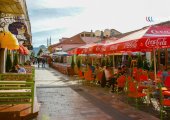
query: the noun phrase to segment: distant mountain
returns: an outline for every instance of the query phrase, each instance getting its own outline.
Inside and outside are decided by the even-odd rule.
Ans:
[[[40,48],[38,47],[34,47],[33,50],[36,57],[37,55],[37,54]]]
[[[45,46],[46,45],[42,45],[38,47],[34,47],[33,50],[35,54],[36,57],[38,52],[39,52],[40,48],[44,51],[47,49]]]

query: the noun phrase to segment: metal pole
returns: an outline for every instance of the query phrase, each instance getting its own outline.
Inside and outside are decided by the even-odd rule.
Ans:
[[[154,55],[154,75],[155,81],[157,77],[156,74],[156,58],[155,49],[153,49]]]
[[[114,51],[113,53],[113,73],[114,75],[115,64],[114,55]]]

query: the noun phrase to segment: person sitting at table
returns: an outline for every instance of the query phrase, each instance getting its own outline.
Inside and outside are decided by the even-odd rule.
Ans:
[[[89,62],[88,67],[92,72],[93,74],[95,70],[95,67],[91,64]]]
[[[97,64],[96,63],[94,74],[94,79],[97,80],[97,84],[100,84],[100,80],[98,76],[102,71],[102,68]]]
[[[106,82],[109,82],[111,80],[112,76],[111,70],[109,66],[106,66],[104,69],[106,80]]]
[[[124,64],[121,69],[122,69],[121,72],[123,74],[127,74],[127,68]]]
[[[166,67],[165,66],[161,76],[162,80],[162,82],[163,84],[167,76],[169,76],[168,72]]]
[[[121,67],[119,67],[117,73],[111,76],[110,81],[111,86],[112,84],[112,91],[110,92],[115,92],[115,86],[117,83],[117,79],[122,75],[123,75]]]
[[[17,71],[19,72],[17,73],[21,73],[26,74],[26,72],[25,68],[22,67],[18,64],[15,66]]]

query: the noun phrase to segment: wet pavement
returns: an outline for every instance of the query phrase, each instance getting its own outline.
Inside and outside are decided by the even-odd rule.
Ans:
[[[109,89],[93,86],[84,86],[77,84],[77,82],[76,77],[69,77],[58,72],[50,68],[36,68],[35,75],[35,82],[37,87],[36,90],[38,100],[41,105],[40,108],[39,114],[36,120],[157,120],[159,119],[145,112],[143,112],[133,107],[132,107],[125,103],[120,101],[119,96],[121,95],[114,94],[109,92]]]

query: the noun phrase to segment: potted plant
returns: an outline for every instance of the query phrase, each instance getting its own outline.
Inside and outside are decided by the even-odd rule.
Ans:
[[[139,52],[137,60],[137,66],[138,68],[142,68],[143,66],[143,62],[141,54]]]
[[[150,68],[149,67],[149,63],[146,58],[143,63],[143,68],[144,70],[148,70],[148,72]]]
[[[74,66],[75,68],[74,56],[72,56],[71,66],[71,70],[69,71],[70,75],[74,75]]]
[[[16,66],[18,63],[18,53],[16,52],[14,56],[13,66]]]
[[[17,72],[17,69],[16,71],[15,67],[18,63],[18,55],[17,51],[14,55],[13,66],[12,67],[12,71],[10,72]]]
[[[127,67],[130,68],[131,66],[132,57],[129,55],[128,58],[128,62]]]
[[[105,58],[106,57],[102,58],[102,66],[106,66],[106,62]]]
[[[6,72],[10,72],[10,71],[12,67],[11,55],[9,51],[7,51],[6,66]]]
[[[78,69],[82,68],[81,67],[81,61],[79,57],[77,59],[77,63],[76,61]]]

